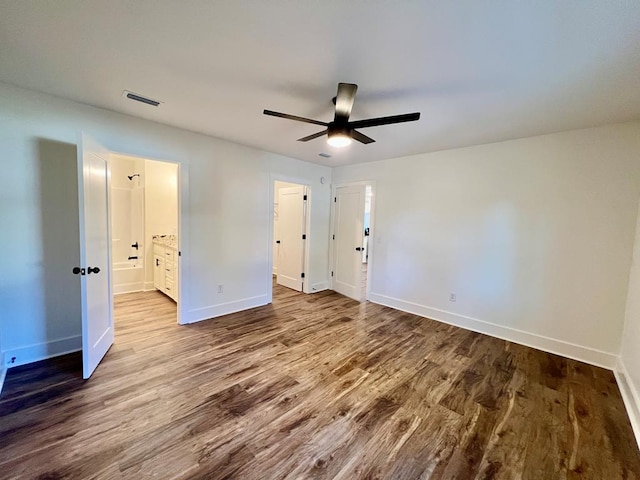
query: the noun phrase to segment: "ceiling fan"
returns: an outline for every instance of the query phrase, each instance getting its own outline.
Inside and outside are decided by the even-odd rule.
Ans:
[[[362,128],[414,121],[420,118],[420,112],[353,121],[349,120],[357,89],[357,84],[339,83],[336,97],[332,98],[335,105],[335,116],[332,122],[325,122],[264,109],[263,114],[327,127],[325,130],[299,139],[297,141],[306,142],[327,134],[329,144],[335,147],[342,147],[351,143],[352,139],[367,144],[375,142],[375,140],[359,132],[356,128]]]

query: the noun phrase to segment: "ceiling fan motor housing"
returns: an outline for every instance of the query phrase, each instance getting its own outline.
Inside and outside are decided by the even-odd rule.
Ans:
[[[345,125],[339,125],[335,122],[331,122],[328,126],[327,130],[329,136],[336,136],[340,135],[347,136],[351,136],[352,129]]]

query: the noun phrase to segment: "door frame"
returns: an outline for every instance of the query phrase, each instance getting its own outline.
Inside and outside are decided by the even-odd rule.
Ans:
[[[177,322],[180,325],[185,325],[184,318],[186,318],[185,311],[185,302],[183,300],[184,285],[183,266],[186,257],[186,253],[182,248],[188,244],[186,237],[188,230],[188,216],[186,215],[188,202],[189,185],[188,164],[178,160],[135,154],[123,151],[109,149],[109,154],[128,157],[141,160],[147,160],[175,164],[177,165],[177,197],[178,209],[177,230],[178,234],[177,249],[179,253],[178,269],[177,273],[178,281]],[[113,265],[111,261],[109,266],[111,287],[113,291]],[[111,193],[109,189],[108,195],[109,211],[109,221],[111,224]],[[112,248],[112,242],[110,237],[108,241],[110,252]],[[109,164],[109,182],[111,179],[111,164]],[[113,301],[113,294],[111,296]]]
[[[302,293],[311,294],[309,277],[310,249],[309,247],[311,239],[310,231],[311,221],[311,203],[313,199],[313,192],[308,180],[303,178],[275,173],[269,173],[269,186],[268,191],[269,197],[268,234],[268,260],[266,280],[267,280],[267,299],[268,303],[272,303],[273,299],[273,259],[274,251],[273,247],[274,239],[274,211],[275,203],[274,199],[275,191],[275,182],[278,181],[301,185],[306,188],[307,196],[305,215],[305,224],[306,242],[304,250],[303,268],[305,276]]]
[[[376,180],[363,180],[336,184],[332,184],[331,189],[331,198],[336,198],[337,189],[342,187],[365,186],[371,186],[370,231],[368,245],[367,274],[365,298],[359,301],[369,300],[373,268],[372,269],[375,247],[375,212],[376,190]],[[334,241],[331,239],[335,232],[335,212],[336,202],[331,202],[330,221],[329,244],[329,268],[330,272],[334,271],[335,264],[334,251]],[[329,279],[329,288],[333,290],[334,277],[330,274]]]

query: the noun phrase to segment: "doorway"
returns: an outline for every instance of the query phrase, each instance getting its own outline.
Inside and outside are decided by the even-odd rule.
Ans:
[[[332,289],[357,301],[365,301],[368,295],[368,288],[371,271],[369,267],[371,257],[373,225],[373,195],[374,187],[373,182],[359,182],[351,184],[335,186],[333,192],[333,201],[331,217],[331,250],[330,254]]]
[[[148,164],[135,163],[146,159],[133,158],[125,170],[113,169],[115,152],[110,151],[89,135],[80,131],[78,138],[77,158],[78,162],[78,196],[80,264],[73,268],[73,273],[80,276],[80,289],[82,340],[83,378],[89,378],[114,342],[114,264],[125,263],[125,258],[117,258],[113,261],[115,238],[122,244],[116,247],[117,255],[126,255],[127,264],[124,270],[141,269],[133,262],[138,261],[144,266],[141,258],[139,254],[141,245],[150,252],[152,242],[139,243],[135,237],[141,229],[133,227],[135,219],[143,224],[145,195],[142,186],[143,177],[141,171],[126,171],[129,167],[146,169]],[[175,167],[174,189],[176,226],[177,236],[169,236],[169,244],[175,239],[175,245],[163,245],[175,247],[174,264],[174,282],[177,282],[178,302],[180,297],[181,267],[180,234],[183,230],[180,212],[183,199],[187,196],[186,183],[181,176],[182,164],[173,162],[153,162],[159,164],[171,164]],[[125,177],[132,184],[122,188],[123,192],[116,194],[124,212],[119,235],[129,232],[125,238],[113,237],[113,212],[114,206],[112,187],[113,174],[116,179],[115,186],[121,185]],[[173,309],[177,323],[181,323],[181,305],[177,302]],[[136,278],[123,284],[136,284],[140,280],[137,272],[128,272]],[[165,190],[169,184],[160,184],[159,189]],[[143,233],[150,236],[156,233],[147,230]],[[136,311],[139,316],[144,307]]]
[[[369,241],[371,230],[371,213],[372,191],[371,185],[366,185],[365,190],[365,204],[363,224],[362,243],[362,256],[361,263],[362,261],[361,276],[361,300],[366,300],[367,296],[368,267],[370,246]]]
[[[277,180],[273,181],[273,216],[272,229],[273,233],[272,264],[272,272],[275,283],[296,291],[307,293],[306,276],[308,251],[307,247],[308,237],[310,189],[306,185],[284,181]]]
[[[167,300],[167,308],[175,310],[176,323],[179,298],[179,259],[178,241],[179,211],[178,184],[179,164],[117,154],[111,154],[109,159],[110,169],[110,182],[109,193],[110,201],[112,290],[115,308],[135,311],[158,295]],[[164,319],[172,317],[165,315]]]

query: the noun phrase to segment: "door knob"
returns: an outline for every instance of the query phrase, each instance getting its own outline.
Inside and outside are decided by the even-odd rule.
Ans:
[[[98,274],[100,272],[100,268],[98,267],[88,267],[87,272],[87,274],[89,274],[93,273]]]
[[[72,271],[75,274],[85,275],[85,269],[83,268],[78,267],[74,267]]]
[[[356,247],[355,250],[357,251],[361,251],[364,249],[360,247]]]

